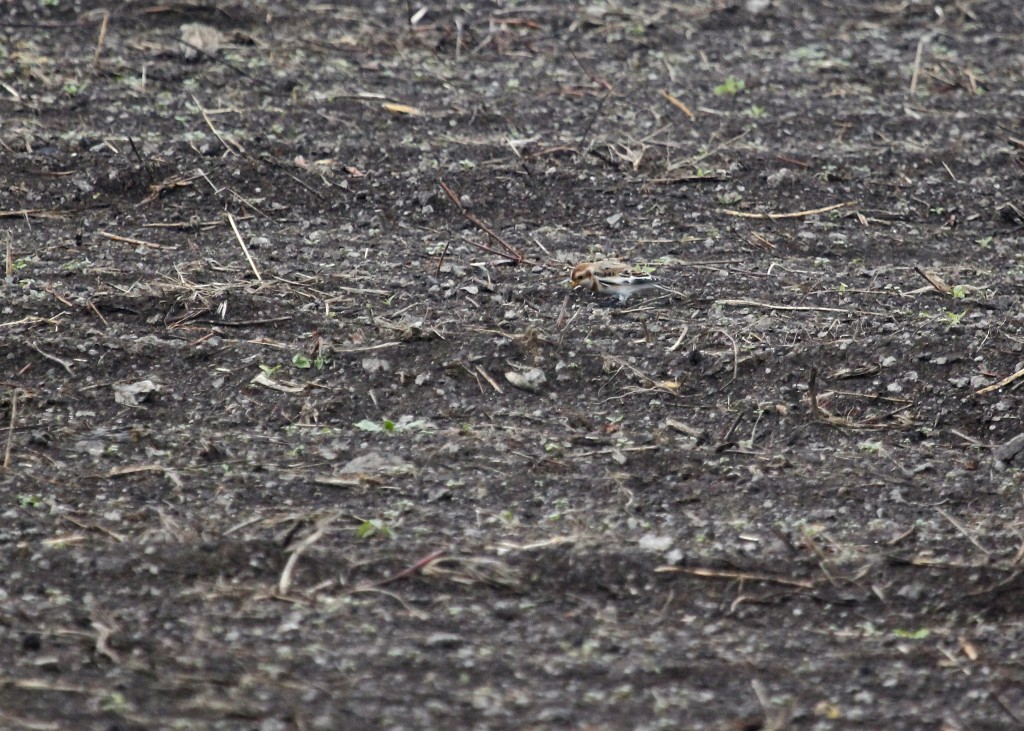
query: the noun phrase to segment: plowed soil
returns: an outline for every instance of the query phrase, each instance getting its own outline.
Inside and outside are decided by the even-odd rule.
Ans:
[[[936,2],[398,2],[304,3],[290,0],[212,3],[9,0],[0,6],[0,239],[6,267],[0,299],[0,556],[0,726],[13,729],[1016,729],[1024,727],[1024,527],[1020,435],[1024,360],[1024,11],[1015,0]],[[573,263],[615,257],[652,273],[663,288],[619,302],[565,286]]]

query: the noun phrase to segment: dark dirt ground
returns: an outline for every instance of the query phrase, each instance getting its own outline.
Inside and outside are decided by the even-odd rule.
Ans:
[[[1024,527],[1021,471],[1004,445],[1021,431],[1022,380],[989,389],[1024,367],[1024,9],[1015,1],[726,3],[180,3],[8,0],[0,6],[0,245],[8,258],[0,321],[2,388],[0,726],[13,729],[999,729],[1024,728]],[[651,268],[670,291],[611,307],[561,284],[573,261],[614,256]],[[199,22],[223,32],[221,48],[187,61],[177,41],[181,24]]]

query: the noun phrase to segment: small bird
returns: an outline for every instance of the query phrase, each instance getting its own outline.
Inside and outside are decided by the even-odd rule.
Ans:
[[[585,287],[595,293],[618,297],[620,302],[625,302],[632,294],[661,288],[649,273],[636,270],[624,263],[615,261],[597,261],[595,262],[583,262],[575,266],[571,274],[570,281],[574,289]]]

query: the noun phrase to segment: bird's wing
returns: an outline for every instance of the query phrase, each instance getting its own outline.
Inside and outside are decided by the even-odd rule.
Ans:
[[[618,275],[630,272],[630,265],[616,261],[600,261],[593,263],[592,268],[595,275],[601,277]]]
[[[596,278],[603,283],[610,286],[641,286],[655,283],[655,278],[647,273],[627,270],[623,273],[606,276],[600,275]]]

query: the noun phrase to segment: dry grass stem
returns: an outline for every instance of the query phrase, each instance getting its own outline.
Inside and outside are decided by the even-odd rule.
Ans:
[[[478,365],[477,364],[476,369],[498,394],[503,394],[504,392],[500,385],[495,380],[482,366]]]
[[[879,312],[875,311],[855,310],[829,307],[811,306],[782,305],[743,299],[723,299],[715,300],[715,304],[724,306],[743,307],[754,307],[780,311],[808,311],[827,312],[884,318],[892,317],[892,313]]]
[[[56,363],[62,367],[69,375],[73,375],[72,364],[70,361],[66,361],[44,351],[34,343],[28,343],[29,346],[43,357]]]
[[[814,588],[816,582],[810,580],[796,579],[761,573],[714,569],[701,567],[661,566],[654,569],[655,573],[682,573],[702,577],[744,581],[753,581],[774,583],[808,589]]]
[[[238,228],[234,217],[231,213],[227,213],[227,217],[233,232],[241,248],[250,267],[258,281],[262,283],[263,279]]]
[[[102,19],[99,34],[92,62],[93,70],[99,67],[100,56],[101,56],[108,30],[110,17],[109,11],[105,10],[102,13]]]
[[[395,592],[381,588],[377,586],[359,586],[344,593],[350,595],[365,593],[375,593],[392,598],[411,616],[418,620],[422,621],[428,619],[428,615],[424,612],[415,608],[411,605]]]
[[[943,516],[944,518],[976,547],[986,555],[991,555],[991,552],[979,543],[972,533],[958,520],[949,513],[940,507],[935,507],[936,512]]]
[[[305,537],[297,544],[291,548],[289,557],[279,579],[277,593],[283,597],[288,595],[292,585],[295,568],[299,559],[304,552],[319,540],[325,534],[326,530],[338,517],[339,513],[333,513],[318,520],[310,534]]]
[[[689,324],[684,324],[682,329],[679,335],[672,345],[668,348],[668,352],[674,352],[678,350],[689,331]]]
[[[200,113],[205,123],[214,135],[229,152],[240,155],[245,154],[244,148],[234,140],[221,133],[213,123],[207,111],[199,101],[193,92],[189,91],[189,94],[193,102]]]
[[[172,250],[177,247],[170,246],[133,238],[126,237],[104,231],[100,231],[96,234],[113,241],[121,242],[153,249],[164,250]]]
[[[8,469],[10,465],[13,440],[13,434],[17,417],[17,402],[20,391],[17,387],[11,390],[10,401],[10,414],[8,428],[7,438],[5,447],[3,465],[4,469]]]
[[[671,94],[666,90],[660,90],[659,94],[671,104],[683,112],[692,122],[696,119],[692,111],[681,101]]]
[[[927,281],[935,290],[945,295],[952,295],[954,289],[945,282],[937,275],[931,272],[925,270],[919,266],[915,266],[914,271]]]
[[[919,40],[916,49],[911,80],[910,85],[909,92],[912,96],[916,94],[920,75],[922,57],[924,48],[930,38],[930,33],[925,33]]]
[[[1020,369],[996,383],[977,390],[975,395],[982,395],[1002,388],[1016,381],[1022,377],[1024,377],[1024,369]]]
[[[723,209],[722,212],[728,215],[736,217],[752,219],[763,219],[776,220],[783,219],[798,218],[825,213],[845,207],[852,206],[857,203],[853,201],[834,204],[820,208],[784,213],[755,213],[739,211],[731,209]]]

